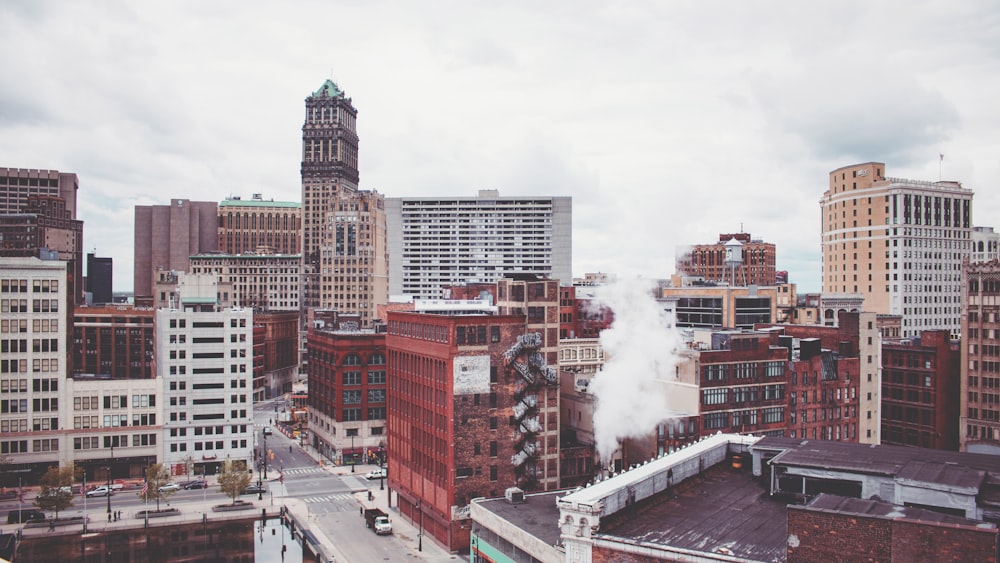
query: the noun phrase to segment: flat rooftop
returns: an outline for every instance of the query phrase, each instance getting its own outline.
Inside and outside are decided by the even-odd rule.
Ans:
[[[724,463],[714,466],[668,490],[603,520],[599,534],[629,541],[664,545],[697,551],[722,553],[745,559],[761,561],[783,561],[787,553],[787,520],[786,503],[768,497],[766,489],[755,480],[747,467],[737,470]]]

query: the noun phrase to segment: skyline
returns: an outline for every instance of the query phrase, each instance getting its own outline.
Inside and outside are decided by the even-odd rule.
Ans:
[[[140,6],[118,1],[83,5],[24,1],[0,6],[0,57],[11,78],[0,91],[0,148],[4,166],[70,171],[80,176],[79,218],[85,221],[84,250],[115,259],[114,290],[131,290],[134,205],[167,204],[172,197],[210,202],[255,193],[277,200],[301,201],[300,168],[304,99],[330,77],[346,92],[358,110],[360,187],[392,196],[475,196],[479,189],[497,189],[502,196],[539,195],[573,197],[573,275],[594,272],[662,279],[674,272],[674,247],[713,242],[719,233],[744,231],[777,246],[777,270],[787,270],[801,292],[820,291],[820,199],[833,169],[867,161],[885,162],[887,176],[923,180],[955,180],[974,191],[973,224],[993,227],[1000,202],[990,189],[1000,177],[992,131],[1000,112],[990,101],[998,91],[996,35],[1000,8],[987,2],[850,3],[827,6],[721,4],[711,11],[696,3],[606,5],[598,2],[492,6],[447,2],[427,7],[387,1],[357,6],[304,1],[277,12],[272,4],[257,2]]]

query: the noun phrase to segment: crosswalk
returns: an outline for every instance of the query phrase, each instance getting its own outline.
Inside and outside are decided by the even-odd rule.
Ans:
[[[350,493],[339,493],[324,496],[304,497],[301,500],[307,503],[312,503],[336,501],[355,500],[355,497]]]
[[[305,474],[322,473],[326,471],[322,468],[318,467],[300,467],[298,468],[294,468],[282,469],[281,472],[286,475],[294,475]]]

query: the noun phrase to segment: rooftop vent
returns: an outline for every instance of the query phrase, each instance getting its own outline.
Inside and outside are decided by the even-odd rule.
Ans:
[[[519,488],[515,487],[510,487],[505,490],[505,497],[508,503],[513,504],[520,504],[525,502],[524,491]]]

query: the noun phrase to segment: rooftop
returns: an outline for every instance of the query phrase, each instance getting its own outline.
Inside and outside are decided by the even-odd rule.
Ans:
[[[295,208],[300,208],[301,204],[298,202],[278,201],[257,199],[243,199],[229,198],[218,203],[219,207],[272,207]]]

